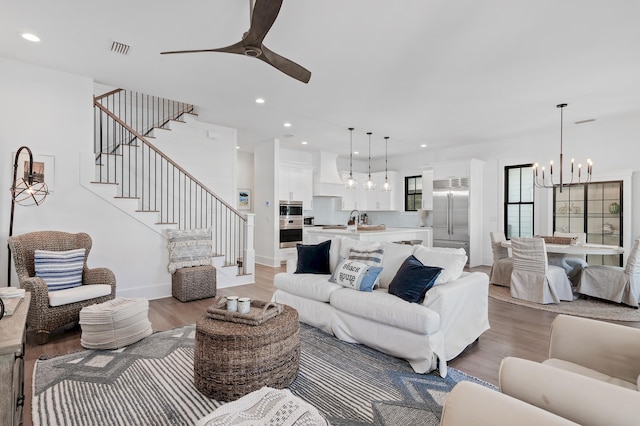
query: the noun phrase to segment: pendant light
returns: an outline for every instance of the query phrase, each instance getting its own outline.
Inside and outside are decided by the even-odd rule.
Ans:
[[[571,181],[568,183],[563,183],[563,110],[567,105],[565,102],[557,105],[561,112],[560,135],[560,152],[559,175],[559,183],[554,183],[553,174],[553,161],[550,161],[549,170],[549,178],[546,180],[545,173],[545,167],[541,167],[541,179],[539,176],[538,167],[538,163],[534,163],[534,185],[539,188],[550,188],[559,187],[559,192],[562,192],[563,186],[567,186],[574,183],[574,158],[571,159]],[[577,184],[591,182],[593,162],[588,157],[585,180],[582,180],[582,164],[578,164],[577,179]]]
[[[388,142],[389,136],[384,136],[385,142],[385,180],[383,186],[381,190],[385,192],[387,192],[391,191],[391,186],[389,182],[388,181]]]
[[[350,163],[349,176],[344,186],[348,189],[356,189],[357,187],[357,181],[353,178],[352,165],[353,150],[352,145],[352,136],[354,128],[349,128],[350,134]]]
[[[369,146],[368,167],[368,180],[365,182],[364,187],[365,190],[373,190],[377,189],[375,184],[371,178],[371,138],[372,132],[367,132],[367,134],[369,138]]]

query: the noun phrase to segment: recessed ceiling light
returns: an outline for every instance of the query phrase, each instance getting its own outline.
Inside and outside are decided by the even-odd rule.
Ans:
[[[238,146],[236,146],[236,149],[238,150],[241,148]]]
[[[423,148],[427,147],[427,144],[421,144],[420,147]]]
[[[266,101],[262,98],[258,98],[254,101],[259,104],[264,104],[265,102]]]
[[[284,127],[291,127],[292,125],[291,123],[287,122],[285,122],[284,125]]]
[[[359,151],[354,151],[354,155],[358,155],[359,153]]]
[[[309,143],[306,141],[302,141],[301,143],[302,145],[306,145]]]
[[[29,33],[23,33],[22,36],[25,39],[32,42],[39,42],[40,40],[40,38],[33,34]]]

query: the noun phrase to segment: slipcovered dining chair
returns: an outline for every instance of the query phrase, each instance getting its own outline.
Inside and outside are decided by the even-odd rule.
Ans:
[[[548,258],[549,264],[561,267],[564,269],[571,282],[574,287],[578,285],[579,283],[582,270],[588,266],[585,255],[574,254],[568,255],[556,253],[548,253]],[[556,231],[553,235],[555,237],[562,237],[575,238],[578,243],[582,244],[586,243],[586,233],[582,232],[575,233],[573,232],[560,232]]]
[[[573,296],[571,284],[564,270],[560,267],[548,264],[545,241],[541,238],[511,238],[513,262],[513,269],[511,277],[511,293],[512,297],[542,304],[557,303],[561,301],[573,301]]]
[[[89,235],[85,233],[74,234],[56,231],[40,231],[9,237],[8,241],[13,257],[20,287],[31,293],[31,301],[27,319],[28,325],[34,329],[38,343],[43,344],[47,342],[50,332],[66,324],[79,321],[79,313],[83,307],[108,301],[115,297],[116,281],[113,272],[106,268],[87,268],[87,258],[92,246],[92,241]]]
[[[495,231],[490,233],[493,257],[493,262],[490,274],[490,283],[492,284],[509,287],[510,286],[511,278],[511,274],[513,267],[513,260],[510,256],[507,248],[502,247],[501,243],[506,240],[504,232]]]
[[[585,268],[582,272],[580,280],[576,291],[581,294],[628,305],[637,308],[640,297],[640,239],[636,239],[627,260],[625,267],[621,267],[606,265],[596,265]]]

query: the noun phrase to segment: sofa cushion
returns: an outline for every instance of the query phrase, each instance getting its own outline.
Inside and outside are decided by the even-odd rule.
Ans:
[[[384,249],[380,246],[373,248],[361,248],[357,246],[350,249],[349,255],[348,259],[363,263],[367,265],[377,267],[381,267],[384,253]]]
[[[348,259],[352,248],[356,248],[360,250],[366,251],[375,250],[382,245],[378,242],[361,242],[361,241],[346,237],[342,237],[341,241],[340,246],[339,256]]]
[[[344,288],[337,284],[329,282],[329,275],[309,274],[296,274],[280,273],[275,275],[274,280],[274,286],[288,293],[301,297],[321,302],[329,302],[330,295],[333,291]]]
[[[384,251],[384,255],[382,263],[383,270],[380,275],[379,284],[380,288],[387,288],[395,276],[398,270],[406,258],[412,254],[415,247],[410,245],[387,242],[382,244]]]
[[[56,291],[82,286],[82,277],[86,250],[83,248],[74,250],[60,251],[34,250],[34,264],[36,277],[42,278],[46,284],[49,292]]]
[[[379,323],[424,335],[438,332],[440,328],[440,317],[438,313],[424,306],[417,304],[411,304],[395,296],[388,293],[386,289],[377,289],[371,292],[358,292],[343,288],[342,289],[331,292],[330,301],[331,306],[343,312]]]
[[[322,235],[317,235],[317,242],[331,241],[331,244],[329,253],[330,271],[333,273],[340,261],[340,250],[342,237],[330,237]]]
[[[110,285],[104,284],[94,284],[90,285],[81,285],[81,286],[48,293],[49,303],[51,307],[59,306],[78,302],[109,295],[112,289]]]
[[[614,377],[569,361],[553,358],[543,361],[543,364],[575,373],[601,381],[633,390],[637,390],[637,384],[629,382],[619,378]]]
[[[330,240],[314,245],[309,245],[297,244],[297,265],[295,273],[298,274],[329,274],[330,270],[329,253],[331,244],[331,240]]]
[[[462,274],[468,258],[464,249],[447,249],[429,248],[422,246],[417,246],[414,251],[414,255],[424,266],[433,266],[442,268],[443,270],[436,281],[434,285],[438,285],[458,279]]]
[[[438,267],[425,266],[411,254],[402,264],[389,286],[388,292],[402,299],[411,303],[418,303],[423,302],[426,292],[430,289],[443,269]]]
[[[375,284],[382,269],[381,267],[371,266],[364,263],[347,259],[341,262],[332,275],[329,281],[340,285],[347,288],[351,288],[360,291],[372,291]]]

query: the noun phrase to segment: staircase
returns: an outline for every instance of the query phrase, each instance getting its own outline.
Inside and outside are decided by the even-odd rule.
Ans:
[[[94,98],[94,115],[95,141],[93,158],[82,161],[82,180],[85,187],[156,232],[164,236],[167,228],[184,229],[213,228],[213,263],[216,268],[218,288],[253,283],[255,267],[253,241],[253,214],[242,214],[184,169],[156,146],[166,130],[195,126],[198,122],[192,105],[118,89]]]

